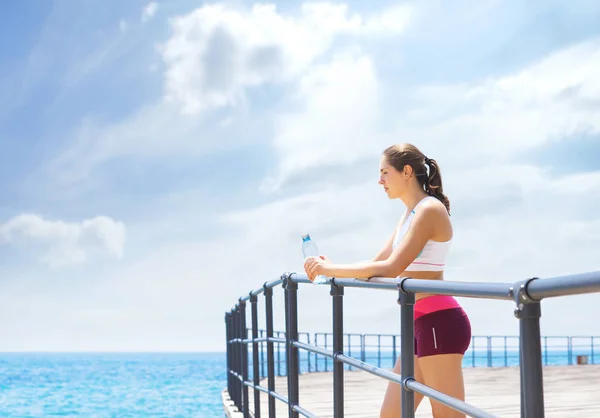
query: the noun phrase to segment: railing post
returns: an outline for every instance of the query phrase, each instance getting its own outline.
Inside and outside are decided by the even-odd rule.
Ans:
[[[241,344],[238,340],[241,338],[240,327],[239,318],[240,320],[239,310],[239,306],[236,305],[233,311],[233,315],[232,324],[233,328],[232,332],[235,339],[237,340],[233,347],[234,349],[233,357],[234,361],[234,370],[236,374],[234,389],[234,402],[237,408],[241,411],[242,407],[241,398],[241,383],[239,379],[241,375]]]
[[[255,341],[258,337],[258,317],[257,296],[250,292],[249,297],[251,308],[251,317],[252,331],[253,347],[252,351],[253,357],[253,374],[254,394],[254,418],[260,418],[260,392],[258,388],[260,381],[259,347],[259,343]]]
[[[307,363],[308,373],[312,372],[311,361],[311,354],[309,351],[307,354]],[[310,335],[311,334],[307,333],[307,344],[311,345],[311,340]]]
[[[331,283],[330,295],[332,296],[333,322],[332,326],[333,342],[333,352],[334,356],[333,367],[333,388],[334,418],[344,418],[344,363],[337,361],[337,354],[343,354],[343,302],[344,288],[335,284],[334,279]]]
[[[533,278],[521,283],[513,293],[517,304],[515,315],[520,321],[520,348],[521,362],[520,366],[521,380],[521,410],[522,418],[544,418],[545,414],[544,409],[543,375],[540,327],[541,309],[540,302],[532,299],[526,291]]]
[[[263,285],[264,289],[266,317],[267,354],[268,389],[270,393],[275,392],[275,380],[274,347],[271,338],[273,338],[273,302],[272,304],[273,289],[269,287],[268,288],[266,283]],[[275,397],[269,395],[268,399],[269,409],[269,418],[275,418],[276,414]]]
[[[521,338],[522,332],[522,323],[520,322],[519,353],[519,360],[520,382],[520,418],[526,418],[525,403],[525,385],[524,381],[523,360],[524,355],[523,344],[523,339]],[[517,309],[515,309],[515,315],[518,319]]]
[[[324,360],[325,372],[328,372],[328,357],[324,356],[323,358]],[[328,347],[327,338],[328,334],[326,333],[324,333],[324,348],[327,349]]]
[[[361,361],[365,362],[366,360],[366,347],[365,336],[366,335],[362,334],[359,336],[361,337],[360,342],[361,340]]]
[[[289,415],[290,418],[298,418],[299,414],[293,407],[299,405],[299,384],[298,380],[299,366],[298,348],[292,345],[293,342],[298,340],[298,327],[297,304],[297,293],[298,285],[290,279],[290,275],[286,274],[284,279],[285,287],[285,297],[287,302],[286,311],[286,340],[287,362]]]
[[[232,370],[232,358],[231,360],[232,353],[230,339],[231,341],[231,333],[230,314],[226,312],[225,314],[226,334],[226,359],[227,381],[227,391],[230,397],[232,397],[232,382],[231,375],[230,371]]]
[[[398,302],[400,306],[401,338],[401,349],[400,353],[401,359],[401,377],[402,381],[401,402],[401,414],[402,418],[414,418],[415,414],[414,407],[414,391],[410,389],[406,386],[408,380],[414,380],[414,314],[415,294],[406,292],[403,288],[403,284],[406,279],[402,279],[398,284],[399,290],[399,295]]]
[[[315,354],[315,372],[318,372],[319,370],[318,363],[319,365],[319,359],[318,354]],[[318,342],[319,333],[317,331],[314,336],[315,346],[318,346],[319,343]]]
[[[379,334],[377,335],[378,339],[378,367],[381,367],[381,334]]]
[[[248,382],[248,344],[242,341],[241,346],[242,359],[241,360],[242,384],[242,401],[243,405],[242,410],[244,418],[250,418],[249,403],[249,389],[245,382]],[[245,341],[248,337],[246,323],[246,302],[241,298],[239,299],[240,321],[240,338]]]
[[[351,356],[352,356],[352,345],[351,336],[353,336],[349,333],[348,335],[347,333],[347,337],[348,355]],[[348,365],[348,371],[352,371],[352,366],[350,365]]]
[[[277,346],[277,374],[278,376],[282,376],[281,371],[281,346],[279,343]],[[287,310],[287,300],[286,298],[285,305],[285,310]],[[279,339],[281,332],[278,331],[277,334],[277,336]],[[287,357],[286,360],[287,362]]]
[[[393,368],[395,364],[397,357],[397,336],[395,335],[394,334],[392,338],[393,344],[392,365],[390,366]]]
[[[260,354],[261,374],[261,378],[267,377],[266,376],[264,370],[264,344],[262,341],[260,344]],[[260,332],[260,338],[263,338],[264,334],[264,332],[262,329]]]

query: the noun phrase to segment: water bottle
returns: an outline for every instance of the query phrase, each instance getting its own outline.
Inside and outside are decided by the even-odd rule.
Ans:
[[[302,252],[305,259],[311,256],[319,257],[319,253],[316,244],[311,239],[310,234],[302,234]],[[327,279],[324,275],[319,275],[314,279],[313,284],[323,284],[327,283]]]

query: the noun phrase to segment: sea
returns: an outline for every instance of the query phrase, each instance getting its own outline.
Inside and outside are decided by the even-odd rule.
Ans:
[[[205,418],[224,417],[221,392],[227,386],[226,359],[225,353],[45,353],[2,353],[0,357],[0,417],[200,417]],[[465,355],[464,367],[496,367],[515,366],[519,364],[518,351],[512,349],[474,350]],[[544,350],[543,365],[561,365],[576,364],[578,355],[587,354],[589,363],[600,363],[600,353],[588,347],[565,350],[557,349]],[[382,368],[391,368],[399,353],[387,350],[370,350],[347,353],[358,359]],[[304,352],[300,357],[300,369],[301,373],[332,371],[332,359]],[[279,376],[285,375],[285,351],[276,352],[275,374]],[[267,370],[265,350],[259,354],[259,374],[265,377]],[[250,350],[249,381],[253,378],[252,356]],[[346,364],[345,370],[356,370]]]
[[[212,418],[224,416],[220,393],[226,386],[226,353],[142,353],[138,354],[96,353],[1,353],[0,358],[0,417],[190,417]]]

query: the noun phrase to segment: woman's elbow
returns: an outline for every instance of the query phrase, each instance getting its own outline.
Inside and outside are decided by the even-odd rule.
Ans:
[[[405,267],[395,264],[388,262],[384,262],[380,271],[378,275],[381,277],[393,278],[397,277],[404,271]]]

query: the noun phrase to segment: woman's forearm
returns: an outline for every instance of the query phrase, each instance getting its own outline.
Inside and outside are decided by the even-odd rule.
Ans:
[[[323,266],[324,270],[324,275],[329,277],[346,278],[360,278],[383,277],[387,277],[390,273],[389,263],[384,260],[379,261],[367,261],[351,264],[327,264]]]

